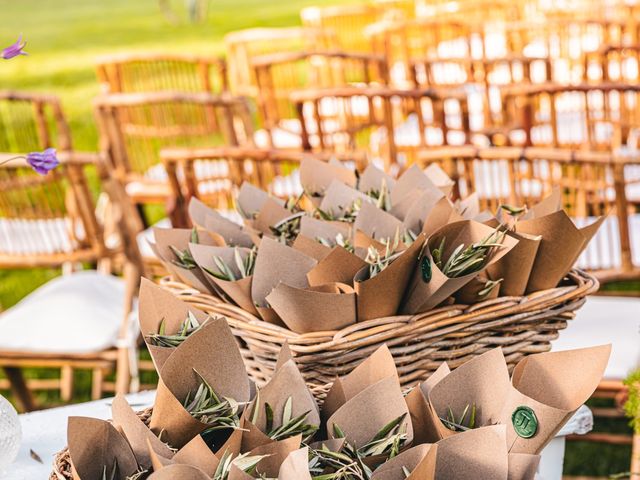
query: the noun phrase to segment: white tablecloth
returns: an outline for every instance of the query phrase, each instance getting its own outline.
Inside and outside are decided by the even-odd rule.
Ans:
[[[111,419],[111,398],[96,401],[39,411],[20,415],[23,434],[22,445],[16,460],[4,475],[0,474],[1,480],[46,480],[51,472],[54,455],[66,445],[66,436],[67,420],[69,416],[86,416],[104,419]],[[539,471],[538,480],[562,480],[562,462],[564,454],[564,436],[574,433],[583,434],[592,430],[593,418],[590,410],[583,405],[557,436],[543,451]],[[127,399],[135,410],[140,410],[152,405],[156,391],[147,391],[142,393],[128,395]],[[31,458],[30,450],[36,452],[43,460],[42,464]]]

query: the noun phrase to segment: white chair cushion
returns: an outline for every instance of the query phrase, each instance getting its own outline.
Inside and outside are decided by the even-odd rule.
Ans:
[[[40,353],[88,353],[97,352],[115,346],[124,313],[124,299],[125,285],[122,279],[92,271],[83,271],[56,278],[33,292],[13,307],[0,314],[0,351],[14,351]]]
[[[567,329],[560,332],[560,338],[551,343],[553,351],[581,348],[608,343],[612,343],[612,354],[607,368],[605,372],[605,379],[614,380],[623,379],[634,370],[640,367],[640,298],[614,297],[589,297],[586,303],[577,313],[576,319],[570,321]]]

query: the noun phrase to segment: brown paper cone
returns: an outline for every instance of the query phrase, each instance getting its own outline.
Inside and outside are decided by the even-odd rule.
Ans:
[[[398,312],[402,299],[418,261],[418,256],[426,237],[422,233],[409,248],[408,248],[386,268],[373,278],[368,278],[369,272],[367,266],[360,270],[354,277],[355,290],[357,294],[357,311],[358,321],[362,321],[394,315]]]
[[[402,222],[391,214],[384,211],[369,202],[367,202],[362,205],[354,224],[354,229],[361,231],[371,238],[380,241],[391,239],[392,241],[396,236],[404,234],[404,228]]]
[[[313,480],[309,472],[308,458],[309,452],[307,447],[306,447],[290,452],[281,465],[277,477],[280,480]]]
[[[360,176],[357,187],[358,190],[364,193],[368,193],[374,191],[378,191],[379,193],[384,181],[384,184],[389,191],[393,188],[395,181],[393,178],[381,169],[377,168],[375,165],[370,163]]]
[[[274,235],[270,227],[271,227],[294,214],[288,210],[273,198],[268,197],[257,214],[253,223],[253,227],[264,234],[271,236]]]
[[[306,216],[301,218],[300,234],[317,241],[319,237],[333,242],[337,236],[341,235],[346,239],[350,238],[351,225],[343,222],[336,222],[320,220],[309,216]]]
[[[246,182],[244,182],[241,186],[236,199],[238,210],[245,220],[253,220],[264,204],[270,197],[268,193],[253,185]],[[279,200],[275,200],[277,203],[285,204]]]
[[[213,235],[216,234],[223,240],[224,244],[219,241],[215,244],[218,246],[236,246],[250,248],[254,245],[254,241],[252,235],[246,231],[239,225],[219,215],[215,216],[208,215],[205,219],[205,223],[204,228]]]
[[[451,372],[446,363],[443,363],[427,380],[409,392],[405,398],[410,414],[414,432],[414,443],[417,444],[438,442],[441,439],[439,427],[440,422],[430,405],[427,399],[432,388],[443,378]]]
[[[334,180],[326,191],[325,196],[320,204],[320,209],[324,212],[335,217],[341,216],[344,211],[352,206],[355,201],[359,199],[362,204],[374,201],[365,194],[348,186],[341,182]]]
[[[139,294],[139,318],[140,328],[157,371],[160,371],[166,360],[175,349],[151,345],[146,340],[148,335],[157,333],[163,320],[165,324],[165,330],[167,334],[174,334],[178,332],[181,325],[187,318],[190,311],[202,325],[209,318],[207,314],[190,306],[176,297],[171,293],[158,286],[146,278],[142,278]]]
[[[367,265],[365,261],[340,246],[335,246],[328,255],[318,262],[318,264],[307,273],[307,278],[310,286],[316,286],[331,283],[338,283],[351,284],[357,272]]]
[[[315,259],[319,262],[327,256],[331,251],[331,247],[326,246],[314,239],[301,234],[299,234],[291,246],[295,249],[310,257]]]
[[[303,333],[338,330],[356,322],[356,294],[352,287],[345,284],[327,284],[300,289],[281,283],[265,298],[289,329],[297,333]]]
[[[251,251],[247,248],[235,247],[220,247],[189,244],[190,251],[195,261],[202,270],[204,276],[208,282],[221,290],[235,303],[241,308],[250,313],[257,316],[258,314],[251,297],[251,290],[252,276],[243,278],[235,281],[228,281],[220,279],[210,274],[207,270],[221,273],[214,260],[214,256],[219,256],[231,270],[237,278],[240,278],[240,271],[237,266],[235,260],[235,249],[237,248],[241,258],[244,261]]]
[[[172,464],[174,465],[169,465],[153,473],[149,478],[149,480],[209,480],[210,478],[205,472],[194,466],[183,464]]]
[[[445,195],[449,195],[453,188],[455,183],[448,175],[439,165],[432,163],[423,170],[423,172],[427,178],[442,191]]]
[[[511,453],[508,456],[508,480],[534,480],[537,472],[538,466],[540,462],[540,455],[521,454]]]
[[[293,452],[299,449],[301,444],[301,435],[297,435],[280,441],[276,441],[258,447],[251,451],[249,455],[268,455],[260,461],[256,467],[256,474],[265,476],[268,478],[274,478],[277,476],[281,466],[287,457]]]
[[[408,200],[404,200],[400,204],[402,208],[406,208],[403,218],[403,223],[405,228],[414,232],[421,232],[424,228],[433,229],[433,223],[438,221],[438,217],[444,217],[447,221],[454,211],[453,206],[449,200],[438,190],[428,189],[430,190],[416,190],[417,195],[413,194],[404,197]],[[434,213],[434,218],[429,218],[432,212]],[[408,207],[404,204],[413,201]],[[443,210],[446,209],[446,216]]]
[[[460,244],[468,245],[487,237],[494,229],[474,221],[461,221],[444,226],[430,237],[415,268],[408,292],[403,302],[402,312],[406,314],[413,314],[427,311],[443,302],[487,268],[499,260],[511,250],[517,244],[517,240],[508,236],[504,237],[502,248],[494,249],[493,253],[480,270],[461,277],[450,278],[443,274],[433,261],[431,254],[431,250],[439,245],[442,238],[446,238],[445,249],[442,257],[444,262]],[[429,263],[431,276],[428,280],[424,278],[423,271],[429,271],[423,267],[425,263]]]
[[[376,469],[370,480],[433,480],[435,476],[437,449],[437,445],[427,444],[421,444],[407,450],[394,457]],[[412,473],[407,477],[403,471],[403,467]]]
[[[392,205],[398,204],[404,196],[415,190],[438,190],[438,188],[424,173],[418,166],[414,164],[399,177],[390,193]]]
[[[337,180],[351,187],[355,187],[356,181],[356,176],[354,171],[341,165],[308,157],[302,160],[300,166],[300,181],[305,192],[317,196],[323,196],[325,192],[333,180]]]
[[[117,465],[117,474],[116,479],[122,480],[136,472],[138,466],[134,453],[126,439],[107,421],[92,418],[71,416],[68,421],[67,435],[69,452],[74,472],[74,478],[81,480],[91,480],[102,478],[104,466],[110,474],[113,470],[114,465]]]

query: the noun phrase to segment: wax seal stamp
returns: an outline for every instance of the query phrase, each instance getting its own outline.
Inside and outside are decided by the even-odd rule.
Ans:
[[[512,414],[512,422],[514,429],[519,436],[523,438],[531,438],[537,433],[538,427],[538,421],[534,411],[530,407],[524,406],[518,406]]]

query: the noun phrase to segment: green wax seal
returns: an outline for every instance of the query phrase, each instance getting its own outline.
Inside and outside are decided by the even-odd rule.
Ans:
[[[421,270],[422,278],[425,283],[429,283],[432,277],[432,273],[431,262],[430,258],[426,255],[424,255],[421,260],[420,266]]]
[[[537,433],[538,427],[538,421],[534,411],[530,407],[524,406],[518,406],[512,414],[512,423],[515,431],[521,438],[532,438]]]

